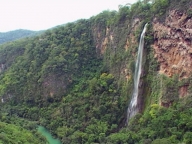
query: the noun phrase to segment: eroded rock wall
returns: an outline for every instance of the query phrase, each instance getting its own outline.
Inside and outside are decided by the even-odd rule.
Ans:
[[[155,41],[153,47],[155,51],[155,56],[160,64],[160,68],[159,73],[164,74],[171,77],[175,74],[178,74],[180,79],[181,79],[189,77],[192,71],[192,18],[187,16],[187,14],[176,10],[171,10],[166,18],[165,23],[159,23],[155,18],[153,22],[154,37]]]

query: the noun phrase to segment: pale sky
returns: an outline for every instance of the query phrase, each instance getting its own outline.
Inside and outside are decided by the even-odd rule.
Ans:
[[[43,30],[59,25],[64,24],[68,22],[72,22],[82,18],[89,18],[94,15],[98,14],[104,10],[118,10],[118,5],[128,3],[134,3],[138,0],[0,0],[0,32],[4,32],[17,29],[41,30]]]

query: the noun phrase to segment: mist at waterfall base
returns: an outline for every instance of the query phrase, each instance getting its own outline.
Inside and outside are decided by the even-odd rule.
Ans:
[[[146,23],[143,30],[141,35],[140,37],[140,41],[138,49],[138,53],[136,62],[135,66],[134,81],[134,87],[132,96],[131,101],[128,107],[127,112],[127,118],[126,123],[128,126],[128,123],[129,119],[136,115],[139,111],[138,102],[139,86],[141,73],[142,67],[143,50],[144,46],[144,40],[145,34],[147,27],[148,24]]]

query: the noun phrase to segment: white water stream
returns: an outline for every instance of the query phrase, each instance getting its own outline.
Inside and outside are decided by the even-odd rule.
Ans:
[[[142,67],[143,50],[144,46],[144,40],[145,34],[147,27],[148,24],[145,24],[144,28],[140,37],[140,41],[139,45],[137,58],[135,66],[134,81],[134,87],[132,96],[131,101],[128,107],[127,112],[127,121],[126,121],[128,125],[128,123],[129,119],[136,115],[139,111],[138,102],[139,86],[141,73]]]

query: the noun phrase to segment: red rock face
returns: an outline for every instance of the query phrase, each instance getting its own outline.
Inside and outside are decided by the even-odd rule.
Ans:
[[[160,64],[160,68],[159,72],[168,76],[172,76],[175,74],[179,74],[180,79],[187,78],[191,74],[192,70],[192,18],[186,17],[188,16],[184,13],[178,12],[180,11],[172,10],[174,11],[170,11],[168,16],[164,24],[157,22],[155,18],[153,22],[154,37],[155,41],[153,47],[155,51],[155,56]]]
[[[95,42],[96,50],[97,54],[102,55],[103,55],[106,50],[107,47],[110,42],[112,45],[114,44],[113,39],[113,33],[111,29],[107,27],[106,26],[105,33],[103,33],[101,28],[97,27],[94,27],[93,30],[94,37],[93,37]]]
[[[185,86],[181,86],[179,89],[179,94],[180,98],[186,97],[188,94],[188,89],[189,85],[183,85]]]

